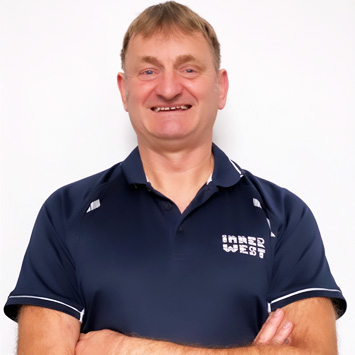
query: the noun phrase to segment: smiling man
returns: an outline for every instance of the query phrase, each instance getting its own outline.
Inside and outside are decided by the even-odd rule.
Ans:
[[[187,36],[181,29],[167,23],[173,28],[156,30],[154,35],[137,34],[129,43],[123,65],[125,72],[118,75],[118,82],[124,106],[128,112],[133,126],[137,134],[139,151],[145,174],[155,189],[173,201],[182,214],[212,173],[214,164],[211,149],[213,127],[218,109],[224,108],[228,87],[228,78],[225,70],[216,70],[216,64],[209,44],[202,33],[196,33]]]
[[[312,214],[306,205],[293,194],[244,170],[226,156],[212,141],[213,127],[218,111],[225,107],[228,89],[227,71],[220,69],[219,44],[213,28],[203,19],[186,7],[173,1],[148,8],[134,20],[125,35],[122,52],[123,73],[119,73],[117,79],[123,103],[137,135],[138,146],[126,160],[103,172],[59,189],[45,203],[38,216],[16,288],[10,295],[5,308],[6,314],[19,322],[18,354],[312,354],[337,354],[335,319],[345,312],[346,303],[330,272],[317,226]]]

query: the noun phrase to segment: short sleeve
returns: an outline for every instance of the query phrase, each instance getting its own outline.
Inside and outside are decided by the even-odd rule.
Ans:
[[[284,220],[279,225],[278,232],[276,236],[272,270],[272,278],[270,290],[268,296],[268,301],[272,311],[291,303],[302,299],[314,297],[326,297],[332,299],[337,306],[336,309],[339,317],[346,311],[346,302],[332,275],[327,261],[323,244],[317,224],[313,215],[309,208],[299,199],[295,196],[290,194],[285,198],[282,215]]]
[[[63,205],[61,197],[61,190],[57,190],[45,203],[42,207],[36,220],[28,247],[25,255],[17,284],[15,288],[11,293],[4,308],[5,314],[12,319],[16,320],[19,307],[22,305],[33,305],[48,308],[66,313],[82,321],[84,313],[84,307],[78,289],[75,272],[75,263],[73,257],[73,251],[69,245],[73,245],[66,234],[66,222],[63,217]]]

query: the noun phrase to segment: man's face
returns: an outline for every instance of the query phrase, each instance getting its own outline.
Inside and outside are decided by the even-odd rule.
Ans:
[[[158,32],[145,39],[140,35],[135,36],[129,43],[126,58],[125,73],[118,74],[118,82],[125,110],[128,111],[132,124],[137,134],[138,143],[150,146],[167,142],[171,143],[196,144],[205,143],[212,140],[212,130],[218,109],[222,109],[225,105],[228,88],[228,80],[226,70],[216,72],[212,53],[207,41],[202,34],[196,33],[191,35],[187,35],[177,32],[168,35],[164,33]]]

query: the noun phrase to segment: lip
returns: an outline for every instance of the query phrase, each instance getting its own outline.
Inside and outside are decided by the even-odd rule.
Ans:
[[[192,106],[193,105],[185,104],[183,104],[181,105],[159,106],[155,106],[151,107],[151,109],[152,111],[157,113],[164,112],[181,112],[188,111]]]

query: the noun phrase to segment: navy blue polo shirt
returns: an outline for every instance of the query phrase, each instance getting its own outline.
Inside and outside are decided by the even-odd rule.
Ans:
[[[330,272],[316,222],[309,208],[297,197],[290,192],[241,169],[213,144],[215,167],[211,179],[201,188],[192,202],[182,214],[174,203],[153,188],[146,178],[137,148],[122,162],[103,172],[59,189],[46,201],[38,215],[16,287],[9,297],[5,307],[5,314],[15,319],[19,305],[27,304],[49,308],[69,314],[82,321],[82,332],[104,329],[110,329],[124,333],[179,343],[220,347],[250,344],[259,331],[270,311],[301,299],[320,296],[338,300],[340,315],[345,312],[346,303]]]

